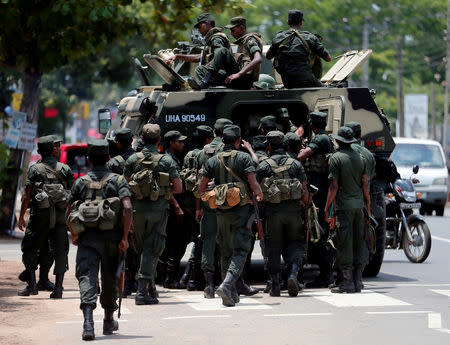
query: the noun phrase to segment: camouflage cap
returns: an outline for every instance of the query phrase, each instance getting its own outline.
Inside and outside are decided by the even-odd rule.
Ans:
[[[147,124],[143,126],[142,133],[143,137],[149,139],[156,139],[160,137],[161,133],[160,126],[157,124]]]
[[[201,13],[197,18],[197,22],[194,26],[194,28],[198,28],[201,23],[208,21],[214,21],[214,17],[209,13]]]
[[[261,118],[259,124],[258,128],[275,128],[276,126],[276,117],[272,115],[268,115]]]
[[[223,134],[225,136],[236,137],[240,137],[241,135],[241,130],[239,126],[233,125],[227,125],[224,127]]]
[[[59,137],[61,136],[54,134],[56,135],[52,135],[53,139],[53,143],[55,144],[58,143],[62,143],[63,141],[62,137]]]
[[[276,109],[275,113],[277,117],[281,118],[285,118],[289,117],[289,114],[287,109],[285,108],[280,108]]]
[[[301,143],[301,138],[295,133],[291,132],[287,132],[285,135],[287,139],[289,144],[294,145],[292,144],[297,144]]]
[[[225,118],[220,118],[218,119],[217,119],[214,125],[214,129],[217,130],[223,130],[225,126],[226,125],[230,125],[234,123],[229,119]]]
[[[275,85],[276,83],[275,79],[271,76],[266,74],[260,74],[258,80],[258,81],[253,82],[253,86],[258,89],[266,90],[271,89],[275,89]]]
[[[323,123],[327,123],[328,115],[328,114],[323,112],[315,111],[316,112],[311,112],[309,115],[310,119],[309,121],[314,123],[315,122]]]
[[[288,15],[288,21],[289,25],[294,24],[299,24],[303,19],[303,12],[299,10],[293,9],[294,10],[289,10]]]
[[[345,126],[351,128],[354,134],[355,138],[359,138],[361,135],[361,125],[357,122],[352,121],[345,124]]]
[[[246,19],[240,16],[236,17],[234,17],[230,19],[230,24],[226,25],[225,28],[231,29],[237,26],[242,25],[246,27]]]
[[[132,133],[130,128],[120,128],[115,131],[115,141],[118,142],[129,142],[132,138]]]
[[[179,131],[175,130],[170,130],[172,131],[168,131],[164,136],[164,140],[167,144],[168,143],[171,141],[182,141],[186,139],[187,139],[187,137],[181,134]]]
[[[48,136],[43,136],[38,138],[38,143],[37,141],[38,149],[44,151],[49,151],[53,149],[54,145],[54,136],[52,135],[46,135]]]
[[[206,137],[214,137],[213,129],[210,127],[205,125],[201,125],[196,127],[197,136]]]
[[[88,142],[88,156],[92,157],[95,156],[102,156],[109,155],[109,145],[107,141],[103,139],[93,139]]]
[[[267,140],[269,144],[274,145],[283,145],[285,140],[285,135],[280,131],[270,131],[267,135]]]
[[[351,128],[344,126],[343,126],[338,129],[337,135],[334,134],[333,137],[335,140],[340,142],[347,143],[353,143],[357,141],[354,137],[354,134]]]

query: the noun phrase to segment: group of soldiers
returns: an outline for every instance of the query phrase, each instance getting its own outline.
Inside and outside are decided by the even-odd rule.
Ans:
[[[224,33],[222,28],[216,27],[214,17],[208,13],[203,13],[197,18],[197,22],[194,26],[200,33],[205,41],[203,50],[201,54],[175,54],[170,58],[171,62],[178,60],[189,62],[198,62],[199,66],[195,70],[195,77],[187,79],[190,87],[195,90],[205,89],[211,86],[221,85],[236,89],[267,88],[271,86],[270,76],[259,74],[263,53],[263,41],[260,33],[247,33],[246,19],[242,17],[231,18],[230,23],[224,27],[229,30],[237,46],[237,52],[233,54],[228,36]],[[274,38],[265,56],[269,59],[273,59],[274,66],[281,77],[285,88],[311,87],[318,87],[323,86],[319,80],[322,72],[320,60],[331,61],[331,56],[321,43],[321,37],[306,31],[301,31],[303,20],[303,13],[299,10],[290,10],[288,14],[288,21],[289,29],[278,32]],[[259,83],[258,78],[262,78]]]

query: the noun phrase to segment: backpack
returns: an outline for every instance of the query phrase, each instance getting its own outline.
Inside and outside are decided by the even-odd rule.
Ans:
[[[201,150],[191,150],[185,157],[184,160],[184,164],[183,168],[180,173],[180,177],[183,181],[185,190],[186,191],[192,192],[198,181],[199,177],[197,166],[197,156]]]
[[[94,181],[88,174],[80,178],[85,185],[87,190],[84,200],[78,200],[73,203],[71,207],[71,211],[68,217],[68,222],[74,234],[78,234],[84,232],[88,228],[97,228],[100,230],[112,230],[118,224],[121,206],[121,202],[119,197],[115,197],[105,198],[102,190],[111,179],[115,176],[119,176],[117,181],[119,185],[123,177],[113,173],[108,173],[99,181]]]
[[[263,42],[260,33],[249,33],[237,40],[238,46],[237,53],[234,54],[234,57],[238,65],[240,70],[241,70],[252,61],[252,58],[249,51],[245,48],[248,41],[252,38],[256,40],[260,48],[261,52],[263,51]],[[252,80],[258,80],[260,69],[260,64],[258,66],[247,72],[246,74],[252,77]]]
[[[140,163],[144,167],[140,170],[132,174],[130,178],[129,185],[132,194],[136,199],[141,200],[145,198],[150,198],[150,200],[155,201],[161,196],[164,196],[167,200],[170,199],[171,193],[169,174],[162,172],[154,172],[154,170],[157,166],[159,162],[164,155],[159,153],[155,154],[151,153],[146,156],[141,152],[136,153],[139,159],[134,166],[135,169]]]
[[[38,170],[44,179],[44,182],[36,182],[33,186],[33,195],[37,205],[41,209],[55,207],[62,209],[66,208],[67,196],[65,179],[61,172],[63,165],[63,163],[58,162],[55,170],[46,164],[41,162],[39,162],[34,165]]]
[[[261,186],[263,193],[263,201],[270,203],[279,203],[286,200],[297,200],[301,198],[303,192],[301,183],[298,178],[291,178],[289,174],[289,170],[295,160],[292,158],[287,159],[284,165],[280,166],[271,158],[268,158],[266,161],[270,166],[273,172],[272,176],[263,178]]]

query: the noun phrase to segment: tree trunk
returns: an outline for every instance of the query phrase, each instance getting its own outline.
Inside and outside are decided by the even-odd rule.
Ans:
[[[10,179],[9,183],[5,187],[3,191],[4,198],[1,201],[1,209],[4,215],[1,221],[1,231],[9,230],[13,230],[15,221],[14,208],[17,188],[20,184],[19,178],[22,173],[26,176],[28,166],[29,162],[30,154],[27,154],[23,162],[23,170],[21,166],[23,150],[12,149],[8,172]],[[28,122],[37,123],[38,119],[38,105],[40,88],[42,73],[31,70],[24,71],[24,91],[20,111],[27,114]]]
[[[396,54],[397,60],[397,121],[399,121],[399,132],[401,133],[396,133],[396,136],[404,137],[405,133],[404,131],[405,125],[405,121],[403,105],[403,63],[402,50],[403,36],[399,35],[397,38],[397,56]]]

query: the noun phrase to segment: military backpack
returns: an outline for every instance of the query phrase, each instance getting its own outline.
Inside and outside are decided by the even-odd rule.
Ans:
[[[262,53],[263,50],[263,42],[260,33],[249,33],[237,40],[235,43],[239,44],[238,46],[237,53],[233,54],[238,65],[240,70],[241,70],[252,61],[251,55],[247,48],[247,44],[250,39],[255,39]],[[246,73],[251,76],[253,81],[257,81],[259,77],[260,69],[260,65],[259,65]]]
[[[180,173],[180,177],[183,181],[185,190],[191,192],[193,191],[199,179],[197,164],[197,156],[201,150],[191,150],[193,151],[188,152],[184,159],[184,164],[183,168]]]

